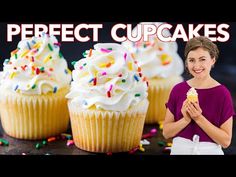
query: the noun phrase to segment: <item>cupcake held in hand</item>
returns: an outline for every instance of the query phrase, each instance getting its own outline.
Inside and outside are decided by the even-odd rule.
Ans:
[[[191,87],[187,93],[187,100],[194,103],[194,102],[198,102],[198,94],[196,90],[196,88],[195,90],[192,86],[192,89]]]
[[[71,84],[71,88],[70,93],[66,96],[69,100],[68,103],[70,115],[72,131],[75,145],[81,149],[93,152],[123,152],[128,151],[135,147],[139,146],[143,130],[146,113],[148,107],[147,92],[147,82],[140,71],[140,69],[135,63],[131,57],[130,53],[123,47],[119,44],[111,43],[99,43],[94,46],[94,49],[87,50],[84,54],[84,58],[80,59],[74,66],[75,68],[72,73],[73,80]]]
[[[43,33],[41,37],[32,37],[32,38],[20,41],[16,49],[12,51],[10,59],[5,59],[0,88],[0,107],[1,119],[3,128],[7,134],[13,137],[23,139],[40,139],[59,134],[67,130],[69,119],[69,114],[67,108],[67,102],[65,95],[68,93],[71,79],[71,74],[66,61],[60,52],[60,45],[55,37]]]
[[[141,40],[136,42],[126,41],[122,43],[132,54],[133,58],[137,61],[142,70],[143,73],[147,78],[149,82],[148,94],[149,106],[145,123],[149,124],[156,123],[160,123],[164,120],[166,109],[165,104],[167,101],[171,90],[174,85],[184,80],[181,76],[184,70],[183,62],[177,52],[178,47],[176,42],[163,42],[158,39],[156,35],[151,35],[148,41]],[[157,27],[162,23],[154,22],[144,22],[137,25],[150,24],[155,24]],[[170,32],[166,29],[163,29],[163,36],[170,36]],[[135,27],[132,32],[135,34],[137,31],[137,27]]]

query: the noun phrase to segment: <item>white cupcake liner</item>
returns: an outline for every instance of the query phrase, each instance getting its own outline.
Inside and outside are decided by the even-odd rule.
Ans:
[[[148,101],[144,100],[135,107],[123,112],[113,111],[106,111],[91,109],[80,109],[76,107],[69,101],[68,105],[69,107],[73,138],[76,146],[81,149],[92,152],[123,152],[128,151],[135,147],[139,146],[143,131],[144,124],[146,113],[148,106]]]
[[[37,139],[41,139],[56,135],[66,131],[68,127],[69,119],[69,115],[67,107],[67,101],[65,96],[69,89],[64,89],[55,93],[44,95],[34,95],[36,96],[27,95],[5,91],[4,94],[1,94],[0,105],[1,120],[4,131],[9,135],[16,138],[33,140]]]

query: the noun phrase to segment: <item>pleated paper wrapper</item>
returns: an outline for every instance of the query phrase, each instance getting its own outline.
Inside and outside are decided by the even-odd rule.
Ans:
[[[9,135],[15,138],[32,140],[41,139],[57,135],[66,131],[68,127],[69,119],[69,114],[67,105],[67,101],[65,97],[69,90],[68,88],[58,90],[58,93],[51,93],[44,95],[28,95],[6,91],[2,94],[0,94],[0,106],[1,120],[4,131]]]
[[[86,151],[103,153],[108,152],[125,152],[130,150],[140,145],[140,141],[142,136],[144,125],[145,118],[148,106],[148,100],[146,99],[134,107],[123,112],[115,111],[110,111],[91,109],[80,109],[73,105],[70,101],[68,103],[70,115],[73,138],[76,146],[81,149]]]
[[[149,103],[149,107],[147,113],[146,119],[145,120],[145,124],[160,124],[164,121],[166,110],[165,102],[166,103],[167,103],[171,90],[176,84],[182,82],[183,80],[184,79],[180,76],[174,76],[166,79],[158,78],[153,79],[149,79],[148,97]]]

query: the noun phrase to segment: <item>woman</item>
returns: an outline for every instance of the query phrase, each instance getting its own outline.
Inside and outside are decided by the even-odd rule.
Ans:
[[[232,133],[233,117],[235,114],[232,99],[230,93],[226,87],[211,77],[210,72],[214,65],[219,55],[219,51],[216,45],[212,41],[205,37],[200,36],[193,38],[187,42],[185,49],[185,57],[186,59],[185,64],[188,71],[193,77],[189,80],[177,84],[172,90],[168,101],[166,104],[167,109],[165,119],[163,126],[163,134],[166,139],[173,138],[173,144],[171,150],[171,155],[184,154],[203,154],[207,155],[212,154],[219,155],[223,155],[222,147],[226,148],[231,144]],[[198,95],[197,101],[189,101],[186,97],[187,92],[194,88]]]

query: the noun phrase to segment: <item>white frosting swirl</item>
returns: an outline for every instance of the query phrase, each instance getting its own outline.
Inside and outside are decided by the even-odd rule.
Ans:
[[[149,78],[157,77],[166,78],[172,76],[178,76],[182,74],[184,70],[184,67],[182,59],[180,57],[177,52],[178,47],[176,42],[164,42],[160,41],[157,37],[157,35],[151,35],[150,37],[149,35],[149,39],[147,42],[143,41],[143,37],[140,41],[136,42],[126,41],[122,43],[122,45],[129,49],[140,66],[142,68],[143,74]],[[163,23],[157,22],[143,22],[139,24],[141,25],[146,24],[153,24],[157,26],[158,28],[158,26]],[[163,32],[163,36],[167,36],[166,37],[171,35],[169,31],[170,30],[164,29]],[[133,34],[137,34],[137,27],[135,27],[132,32]]]
[[[195,88],[192,87],[188,90],[187,95],[188,96],[192,96],[190,95],[194,96],[198,96],[198,94]]]
[[[136,65],[130,54],[127,49],[119,44],[113,43],[100,43],[95,45],[93,49],[88,50],[85,52],[86,58],[83,58],[76,62],[74,66],[75,68],[72,72],[72,76],[73,80],[71,84],[71,88],[70,92],[66,97],[70,99],[73,103],[78,105],[78,107],[87,108],[93,108],[106,110],[121,111],[125,111],[130,107],[135,105],[146,98],[147,98],[147,82],[145,77],[141,73],[141,68]]]
[[[16,50],[12,51],[10,59],[6,59],[4,62],[3,74],[1,82],[1,88],[8,89],[22,93],[27,94],[45,94],[49,92],[55,93],[60,89],[69,86],[71,79],[71,73],[67,65],[66,61],[60,52],[60,45],[57,40],[55,36],[50,36],[43,33],[41,37],[33,37],[29,39],[23,40],[19,42]]]

